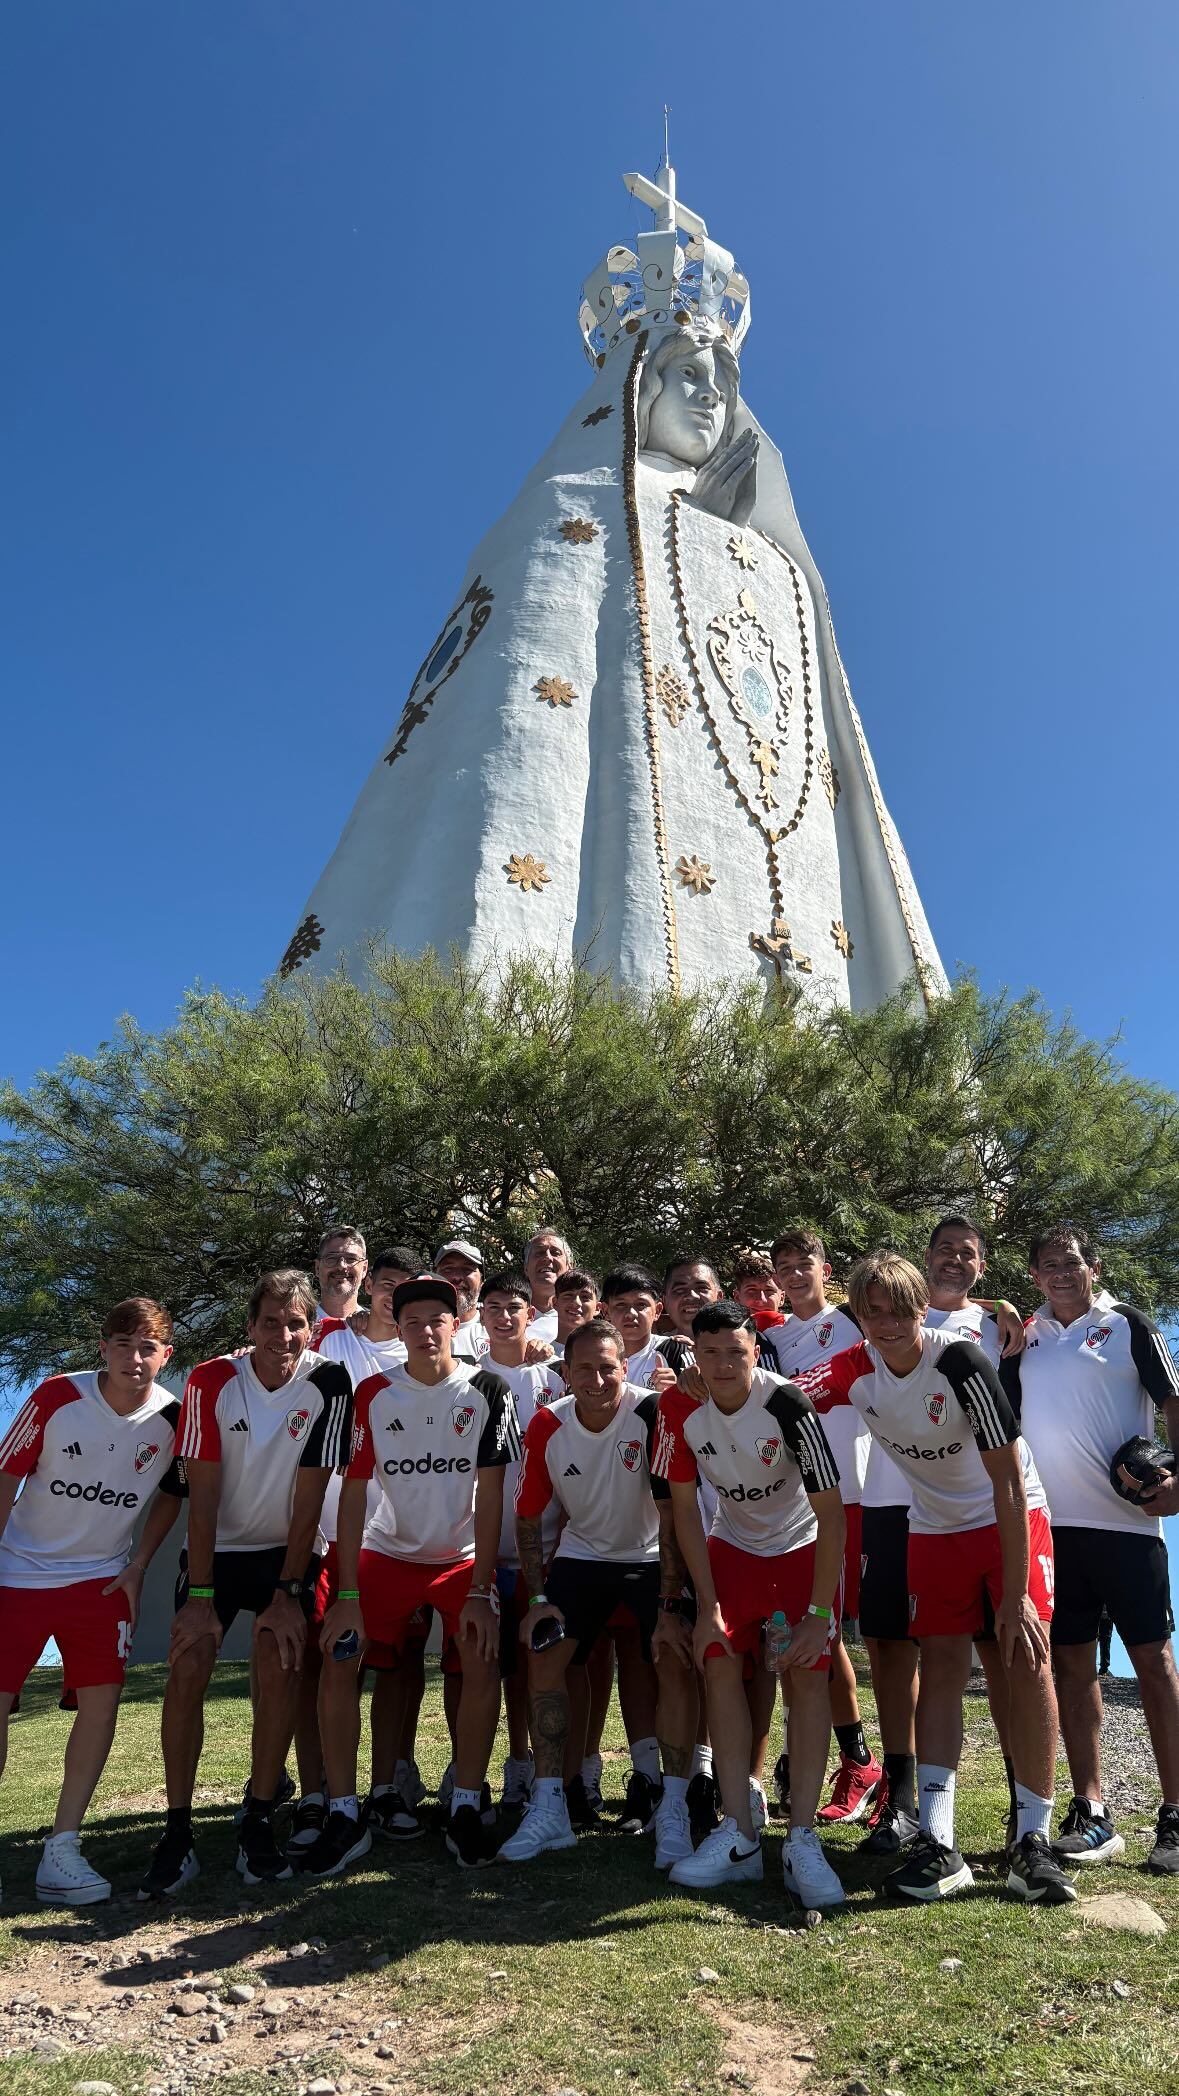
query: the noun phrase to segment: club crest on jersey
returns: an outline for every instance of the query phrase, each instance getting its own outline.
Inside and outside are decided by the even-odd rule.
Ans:
[[[142,1473],[156,1458],[160,1451],[158,1444],[141,1443],[137,1448],[134,1459],[134,1468],[137,1473]]]
[[[926,1394],[924,1401],[928,1417],[934,1426],[941,1426],[946,1411],[947,1400],[944,1394],[930,1392]]]
[[[829,1345],[834,1332],[834,1323],[830,1320],[824,1322],[816,1331],[816,1339],[819,1346],[825,1348]]]
[[[288,1433],[293,1440],[300,1440],[305,1434],[310,1423],[310,1413],[308,1409],[301,1408],[293,1410],[286,1415],[286,1425]]]
[[[455,1406],[451,1414],[451,1423],[454,1431],[458,1437],[465,1438],[473,1428],[476,1417],[476,1409],[473,1405]]]
[[[765,1467],[773,1467],[781,1460],[782,1448],[781,1438],[776,1437],[759,1437],[755,1444],[759,1458]]]
[[[1093,1349],[1107,1341],[1111,1337],[1112,1327],[1102,1326],[1090,1326],[1086,1328],[1085,1343],[1086,1348]]]
[[[625,1467],[631,1472],[635,1472],[640,1468],[642,1459],[642,1443],[639,1439],[619,1443],[619,1457]]]

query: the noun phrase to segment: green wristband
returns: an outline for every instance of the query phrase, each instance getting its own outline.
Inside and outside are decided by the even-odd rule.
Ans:
[[[529,1607],[535,1607],[547,1603],[547,1595],[542,1592],[529,1596]]]
[[[214,1597],[214,1588],[210,1586],[189,1586],[188,1598],[206,1601],[211,1601]]]
[[[832,1609],[821,1607],[812,1603],[808,1607],[807,1613],[812,1616],[828,1622],[832,1619]]]
[[[359,1602],[360,1598],[360,1593],[358,1589],[352,1589],[348,1590],[340,1589],[337,1593],[336,1599],[341,1601],[354,1602]]]

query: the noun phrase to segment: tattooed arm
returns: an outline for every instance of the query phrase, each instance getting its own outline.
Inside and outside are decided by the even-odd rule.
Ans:
[[[676,1536],[672,1506],[669,1498],[658,1503],[659,1520],[660,1600],[678,1598],[683,1594],[688,1581],[687,1568]],[[651,1645],[652,1658],[657,1661],[662,1655],[678,1658],[686,1667],[692,1664],[691,1631],[685,1617],[677,1611],[667,1611],[661,1608]],[[677,1768],[666,1773],[679,1774]]]

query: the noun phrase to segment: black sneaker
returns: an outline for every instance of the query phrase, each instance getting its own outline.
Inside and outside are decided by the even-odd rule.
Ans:
[[[1179,1873],[1179,1807],[1164,1804],[1160,1809],[1157,1824],[1155,1845],[1147,1859],[1147,1868],[1155,1874],[1164,1875]]]
[[[1008,1889],[1030,1904],[1062,1905],[1077,1900],[1076,1885],[1060,1867],[1046,1838],[1041,1834],[1029,1832],[1009,1849]]]
[[[857,1853],[872,1856],[895,1856],[910,1845],[920,1833],[919,1820],[887,1799],[874,1818],[870,1830],[859,1846]]]
[[[485,1781],[481,1787],[479,1813],[482,1823],[486,1827],[495,1827],[497,1815],[489,1782]]]
[[[913,1841],[905,1861],[885,1879],[884,1888],[888,1893],[914,1900],[930,1902],[946,1898],[973,1885],[973,1874],[958,1849],[948,1847],[919,1832]]]
[[[773,1774],[773,1783],[777,1804],[777,1810],[782,1817],[788,1818],[790,1809],[790,1776],[788,1755],[783,1751],[775,1764]]]
[[[571,1825],[576,1832],[599,1830],[604,1823],[602,1814],[590,1793],[582,1776],[579,1772],[565,1787],[565,1796]]]
[[[296,1854],[310,1849],[323,1833],[327,1820],[327,1807],[322,1796],[313,1795],[301,1799],[296,1807],[287,1839],[287,1850]]]
[[[289,1881],[293,1875],[291,1863],[276,1841],[272,1820],[268,1814],[252,1809],[244,1816],[239,1829],[235,1867],[247,1885]]]
[[[690,1835],[695,1849],[722,1822],[719,1808],[719,1791],[714,1777],[701,1771],[690,1780],[686,1795],[689,1814]]]
[[[399,1790],[387,1786],[378,1794],[370,1794],[364,1801],[362,1808],[362,1821],[375,1833],[389,1840],[398,1842],[415,1839],[424,1834],[425,1830],[419,1818],[410,1810]]]
[[[342,1872],[348,1864],[372,1850],[372,1837],[369,1826],[338,1810],[329,1814],[326,1827],[312,1847],[301,1854],[297,1860],[302,1873],[313,1879],[324,1879]]]
[[[138,1893],[139,1901],[164,1898],[176,1894],[199,1874],[199,1866],[190,1829],[173,1829],[167,1827],[153,1855],[148,1871]]]
[[[1108,1862],[1124,1852],[1124,1840],[1116,1831],[1109,1816],[1103,1813],[1096,1813],[1088,1800],[1074,1796],[1051,1847],[1058,1861],[1072,1865]]]
[[[295,1795],[296,1786],[284,1767],[277,1787],[274,1802],[274,1809],[278,1809],[288,1803]],[[252,1786],[249,1778],[243,1788],[241,1800],[234,1814],[234,1825],[240,1826],[252,1804]]]
[[[648,1832],[653,1825],[656,1811],[663,1794],[663,1784],[655,1782],[636,1769],[629,1779],[618,1829],[622,1834],[639,1835]]]
[[[480,1812],[474,1806],[462,1805],[452,1814],[447,1824],[445,1839],[447,1848],[462,1868],[482,1868],[495,1860],[496,1845],[482,1819]]]

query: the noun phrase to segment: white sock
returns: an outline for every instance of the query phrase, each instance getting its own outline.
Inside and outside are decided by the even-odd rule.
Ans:
[[[1044,1798],[1017,1782],[1015,1786],[1017,1805],[1017,1841],[1021,1841],[1029,1833],[1039,1834],[1048,1839],[1054,1803],[1054,1798]]]
[[[630,1746],[630,1753],[632,1764],[635,1770],[649,1778],[653,1783],[658,1784],[660,1777],[660,1766],[658,1740],[652,1736],[632,1742]]]
[[[456,1783],[452,1792],[451,1803],[451,1817],[463,1806],[470,1806],[478,1811],[480,1807],[480,1793],[478,1789],[462,1789]]]
[[[602,1758],[600,1754],[592,1754],[585,1757],[582,1762],[580,1771],[583,1781],[588,1788],[600,1783],[602,1772]]]
[[[711,1778],[713,1774],[713,1755],[711,1746],[696,1744],[693,1749],[691,1768],[691,1777],[701,1774]]]
[[[372,1788],[372,1795],[374,1799],[392,1794],[399,1794],[400,1788],[397,1782],[389,1783],[374,1784]]]
[[[327,1802],[327,1797],[324,1790],[312,1790],[302,1794],[299,1801],[300,1805],[304,1804],[313,1803],[326,1806]]]
[[[1099,1797],[1088,1796],[1085,1800],[1094,1814],[1103,1817],[1107,1817],[1103,1803]]]
[[[954,1813],[956,1770],[938,1765],[917,1763],[917,1788],[921,1831],[947,1848],[954,1847]]]
[[[677,1777],[665,1776],[663,1780],[665,1802],[670,1801],[678,1801],[683,1802],[686,1798],[689,1778],[683,1777]]]
[[[330,1798],[330,1813],[342,1813],[351,1820],[358,1821],[359,1815],[359,1803],[357,1795],[353,1794],[348,1796]]]
[[[556,1807],[563,1805],[564,1799],[564,1789],[561,1777],[543,1778],[536,1777],[533,1782],[532,1795],[534,1804]]]

